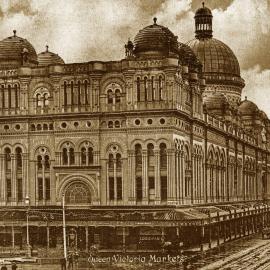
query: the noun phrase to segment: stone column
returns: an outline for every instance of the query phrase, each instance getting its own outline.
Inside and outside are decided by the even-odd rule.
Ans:
[[[135,151],[133,150],[129,150],[128,153],[128,170],[129,194],[129,201],[131,204],[135,204],[136,202],[136,187],[135,170]]]
[[[17,201],[17,191],[16,193],[17,189],[16,176],[17,169],[16,171],[16,159],[15,154],[11,154],[11,193],[12,191],[11,200],[13,205],[15,205]]]
[[[89,241],[89,231],[88,224],[85,228],[85,233],[86,245],[86,249],[85,247],[86,251],[88,251]]]
[[[171,204],[175,204],[176,202],[176,193],[175,176],[176,178],[175,169],[175,165],[176,167],[175,160],[175,150],[173,149],[168,149],[167,152],[167,175],[168,183],[167,181],[168,189],[168,203]]]

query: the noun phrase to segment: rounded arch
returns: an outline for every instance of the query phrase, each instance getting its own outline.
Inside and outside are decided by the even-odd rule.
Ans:
[[[12,147],[9,143],[5,143],[2,147],[2,153],[4,153],[5,149],[8,148],[10,149],[10,153],[12,151]]]
[[[126,84],[123,76],[122,75],[114,74],[108,74],[104,76],[103,77],[100,84],[101,86],[101,93],[107,94],[106,93],[106,91],[109,85],[113,83],[118,84],[120,87],[121,94],[125,92]],[[117,88],[118,87],[114,88],[117,89]]]
[[[66,192],[70,186],[75,183],[80,183],[85,186],[89,190],[91,198],[91,205],[94,201],[98,200],[99,194],[99,193],[94,180],[89,176],[78,174],[72,174],[74,175],[69,175],[67,176],[62,180],[60,185],[57,191],[57,195],[59,202],[61,199],[63,194],[66,194]]]
[[[27,151],[26,146],[20,143],[16,143],[13,145],[13,149],[17,149],[15,148],[20,147],[21,148],[23,153],[25,153]]]
[[[50,152],[49,147],[43,144],[41,145],[39,145],[35,147],[33,153],[34,153],[34,157],[37,157],[39,155],[47,155],[51,156],[51,150]]]
[[[75,148],[75,143],[70,140],[64,139],[62,140],[58,143],[56,150],[57,149],[59,151],[63,150],[61,149],[64,148],[65,146],[69,146]]]
[[[91,141],[83,139],[80,139],[76,144],[76,151],[80,151],[82,147],[92,147],[94,150],[94,145]]]

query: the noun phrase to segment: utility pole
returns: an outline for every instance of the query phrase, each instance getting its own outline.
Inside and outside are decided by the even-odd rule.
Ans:
[[[62,204],[63,220],[63,236],[64,252],[64,257],[67,263],[67,250],[66,235],[66,227],[65,212],[65,196],[63,193],[62,198]]]

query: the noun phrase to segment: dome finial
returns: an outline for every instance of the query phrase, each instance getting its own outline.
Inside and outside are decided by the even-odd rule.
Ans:
[[[247,96],[245,96],[245,100],[247,100]]]
[[[13,30],[14,37],[16,37],[16,30]]]
[[[46,44],[46,52],[50,51],[48,50],[49,48],[48,44],[47,46]]]
[[[205,5],[205,4],[203,1],[202,3],[203,9]]]
[[[154,24],[155,26],[157,23],[157,18],[155,17],[153,18]]]

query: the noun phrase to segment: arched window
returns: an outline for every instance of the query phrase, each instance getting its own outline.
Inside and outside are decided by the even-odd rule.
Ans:
[[[20,147],[17,147],[15,150],[16,157],[16,161],[17,169],[20,170],[22,169],[22,151]]]
[[[73,183],[68,188],[65,194],[66,203],[69,204],[87,204],[91,203],[91,197],[90,192],[86,185],[82,183]]]
[[[4,154],[5,156],[5,168],[6,170],[10,170],[11,168],[11,150],[9,148],[5,148]]]
[[[137,83],[137,101],[141,101],[140,88],[140,79],[138,76],[137,80],[136,85]]]
[[[17,84],[14,85],[15,97],[15,108],[18,108],[19,107],[18,96],[18,88]]]
[[[68,165],[68,153],[67,148],[63,148],[62,153],[62,159],[63,165]]]
[[[120,104],[121,100],[121,94],[120,89],[116,89],[115,92],[115,102],[116,104]]]
[[[46,154],[44,158],[45,162],[44,161],[45,170],[51,169],[50,168],[50,162],[48,154],[47,156]]]
[[[42,128],[41,124],[38,124],[37,126],[37,130],[40,130],[38,131],[42,130]]]
[[[84,81],[84,85],[85,99],[85,105],[88,105],[89,104],[88,97],[88,81],[86,80]]]
[[[78,105],[81,105],[81,83],[82,82],[78,81],[78,91],[77,89],[78,95]]]
[[[147,145],[147,150],[148,162],[148,166],[150,167],[154,166],[155,162],[154,153],[154,145],[151,143]]]
[[[108,124],[108,128],[113,128],[113,121],[109,121]]]
[[[49,130],[53,130],[53,124],[51,122],[49,125]]]
[[[154,87],[154,76],[152,76],[151,79],[151,89],[152,101],[156,100],[155,99],[155,97],[154,94],[155,96],[154,92],[155,88]]]
[[[35,131],[35,125],[33,124],[31,124],[31,129],[30,127],[31,131]]]
[[[116,167],[118,170],[122,168],[121,155],[122,154],[118,153],[116,155]]]
[[[47,124],[43,124],[43,130],[48,130],[48,125]]]
[[[108,163],[109,169],[113,169],[114,167],[114,157],[112,153],[110,153],[109,156],[109,162]]]
[[[92,165],[94,160],[93,153],[93,149],[94,148],[90,147],[88,149],[88,164],[91,165]]]
[[[67,83],[65,80],[64,85],[64,106],[67,106]]]
[[[166,167],[167,169],[167,155],[166,148],[166,144],[162,143],[160,145],[160,167],[165,169]]]
[[[11,108],[11,87],[12,86],[8,85],[8,108]]]
[[[38,169],[42,169],[42,157],[43,156],[39,155],[37,157],[37,167]]]
[[[38,93],[36,96],[36,107],[41,107],[41,94]]]
[[[163,89],[162,80],[162,76],[159,76],[159,100],[162,100],[163,98]]]
[[[145,100],[146,102],[148,99],[148,92],[147,94],[148,88],[147,81],[147,77],[144,77],[144,86]]]
[[[109,104],[113,104],[113,93],[111,89],[109,89],[107,93],[107,103]]]
[[[71,81],[70,86],[70,91],[71,105],[74,105],[74,85],[73,81]]]
[[[138,176],[136,178],[136,200],[137,202],[141,202],[142,200],[143,195],[142,182],[142,177]]]
[[[141,168],[142,164],[142,148],[140,144],[136,144],[135,147],[135,163],[136,163],[135,167],[137,168]]]
[[[1,87],[2,92],[1,90],[2,94],[1,92],[2,104],[2,108],[5,108],[5,87],[3,84]]]
[[[82,165],[86,165],[86,149],[87,148],[83,147],[81,149],[81,163]]]
[[[70,164],[71,165],[75,164],[75,159],[74,148],[70,148],[69,150]]]
[[[45,107],[49,105],[49,94],[48,93],[44,93],[43,98],[43,106]]]
[[[120,128],[120,123],[117,119],[117,121],[115,121],[115,128]]]

